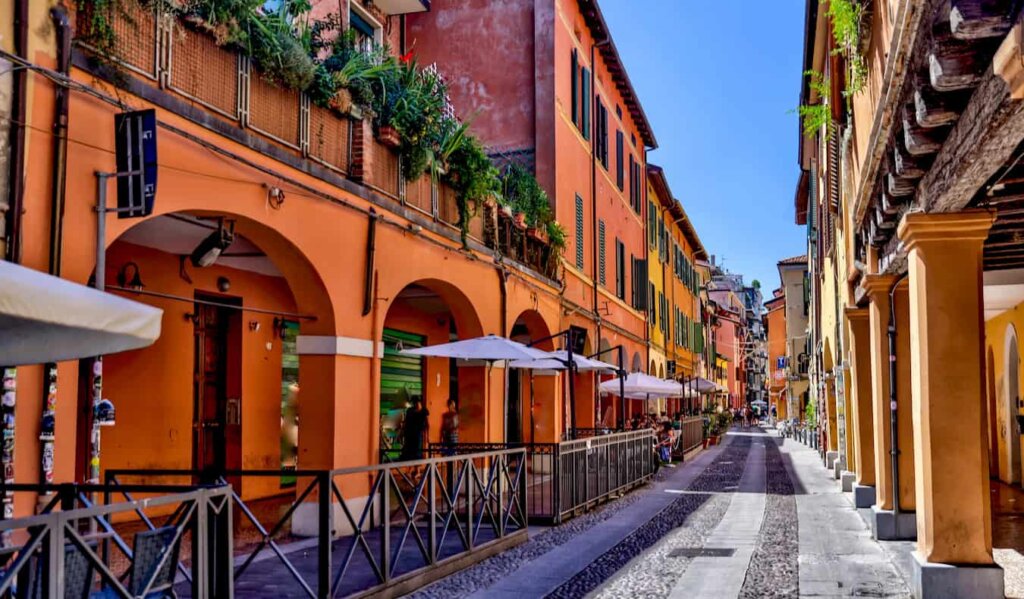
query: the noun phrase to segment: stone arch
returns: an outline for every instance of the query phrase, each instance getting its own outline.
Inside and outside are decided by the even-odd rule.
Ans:
[[[380,422],[378,442],[391,458],[417,456],[417,452],[404,448],[416,438],[408,435],[399,436],[398,431],[409,432],[403,425],[405,411],[415,397],[421,396],[429,413],[427,434],[422,443],[440,443],[441,419],[449,400],[454,400],[459,416],[459,442],[484,442],[492,430],[500,429],[500,408],[493,411],[492,406],[502,406],[500,387],[494,383],[501,375],[500,369],[438,357],[415,358],[401,355],[401,349],[432,345],[479,337],[484,334],[480,318],[470,298],[453,284],[438,279],[424,278],[408,282],[397,292],[388,295],[378,340],[383,346],[374,410]],[[493,391],[488,394],[488,384]]]
[[[1022,480],[1021,465],[1021,448],[1020,437],[1021,431],[1018,420],[1020,400],[1019,369],[1020,364],[1018,338],[1014,325],[1009,324],[1005,333],[1003,397],[1003,412],[1004,416],[1001,428],[1003,432],[1004,442],[1007,451],[1006,468],[1003,479],[1010,483],[1017,483]]]
[[[558,414],[562,413],[560,386],[563,376],[548,374],[539,375],[531,370],[521,369],[509,369],[508,376],[507,400],[504,405],[505,425],[505,441],[510,442],[556,442],[559,436],[559,427],[564,425]],[[541,313],[533,309],[527,309],[520,313],[512,322],[510,338],[526,344],[537,341],[537,348],[548,352],[565,345],[562,339],[544,339],[557,331],[551,330]]]
[[[108,467],[233,469],[333,465],[338,372],[335,360],[321,355],[299,354],[299,336],[333,336],[336,332],[336,305],[308,247],[298,245],[297,236],[242,211],[166,210],[142,219],[111,220],[106,245],[106,280],[109,290],[164,309],[161,338],[149,348],[108,357],[105,361],[104,391],[117,405],[119,425],[106,431],[102,464]],[[199,243],[218,230],[221,222],[234,230],[234,241],[212,265],[194,267],[187,257]],[[274,480],[233,481],[246,498],[281,492]],[[160,388],[153,402],[117,402],[118,398],[136,396],[139,388]],[[137,293],[115,289],[130,286],[129,273],[137,274],[144,285]],[[157,454],[150,447],[153,438],[167,439]]]

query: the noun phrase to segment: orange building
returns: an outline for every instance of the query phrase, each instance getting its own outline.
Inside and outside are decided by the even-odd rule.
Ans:
[[[431,13],[408,16],[407,43],[421,63],[436,62],[450,78],[453,101],[460,113],[476,115],[471,128],[499,160],[528,165],[553,201],[554,214],[569,232],[564,261],[564,285],[559,298],[562,329],[572,325],[586,331],[586,353],[624,347],[627,370],[641,371],[647,363],[646,312],[649,303],[645,243],[646,194],[645,169],[647,151],[658,145],[595,0],[517,0],[502,3],[500,11],[487,1],[437,0],[431,3]],[[578,381],[577,392],[581,404],[596,391],[587,381]],[[601,412],[598,417],[608,422],[609,406],[581,406],[580,414]],[[600,357],[613,361],[617,354],[609,352]],[[581,419],[580,426],[590,426],[593,420]]]
[[[526,89],[539,100],[510,121],[500,105],[487,106],[472,128],[489,147],[528,154],[570,235],[564,266],[541,258],[551,250],[544,242],[525,240],[516,248],[498,238],[503,217],[490,207],[473,218],[463,246],[452,188],[426,178],[403,182],[397,155],[375,136],[368,119],[317,106],[307,96],[266,82],[249,60],[200,31],[140,9],[115,23],[114,74],[82,45],[63,51],[56,34],[73,35],[82,13],[51,21],[45,3],[31,3],[24,56],[25,148],[15,234],[7,237],[11,260],[85,284],[95,275],[97,247],[105,248],[107,290],[164,309],[162,337],[152,347],[105,358],[102,394],[117,406],[116,425],[103,428],[100,460],[90,459],[91,362],[58,364],[55,481],[83,480],[96,474],[89,469],[332,468],[372,464],[395,439],[398,416],[412,397],[423,396],[430,413],[429,441],[437,441],[446,401],[457,400],[462,441],[559,440],[567,425],[563,391],[554,377],[538,377],[531,392],[516,373],[507,378],[502,368],[401,356],[400,349],[493,333],[531,342],[575,326],[587,331],[584,352],[623,345],[630,365],[639,370],[645,350],[645,278],[634,282],[645,255],[642,174],[646,148],[656,144],[611,43],[596,7],[590,2],[540,9],[517,27],[543,20],[534,43],[501,50],[518,53],[528,46],[548,59],[518,69],[500,67],[498,55],[454,51],[473,41],[447,32],[472,15],[455,2],[436,2],[429,13],[408,17],[341,1],[343,22],[365,24],[404,54],[410,49],[467,78],[452,77],[453,94],[462,115],[478,109],[468,97],[508,102]],[[125,109],[155,109],[158,180],[153,214],[133,219],[105,212],[106,239],[97,239],[98,173],[116,173],[114,117]],[[17,481],[39,480],[42,367],[18,368]],[[597,398],[593,374],[580,374],[577,383],[579,427],[615,414]],[[240,481],[243,498],[293,492],[280,480]],[[51,136],[55,115],[64,114],[66,137]],[[220,253],[210,265],[201,255],[213,243]],[[119,186],[106,178],[110,208]],[[498,78],[469,83],[483,72]],[[559,342],[548,340],[538,347],[552,350]]]
[[[782,288],[775,290],[773,298],[764,303],[767,310],[765,318],[766,324],[768,354],[769,404],[776,407],[778,419],[784,419],[789,417],[787,413],[786,382],[787,333],[786,326],[786,296]]]

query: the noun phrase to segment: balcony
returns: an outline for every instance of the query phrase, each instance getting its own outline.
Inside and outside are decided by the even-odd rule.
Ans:
[[[75,65],[110,79],[154,104],[304,172],[340,187],[351,181],[374,193],[359,194],[456,242],[460,239],[458,202],[454,188],[427,175],[406,182],[397,150],[374,136],[371,120],[317,105],[305,93],[276,86],[260,74],[247,55],[217,44],[212,36],[175,19],[129,1],[112,21],[115,36],[109,59],[121,72],[116,76],[87,56],[95,50],[82,44],[85,54],[76,53]],[[479,250],[493,250],[549,279],[557,279],[559,258],[545,237],[527,234],[525,229],[518,228],[494,205],[471,217],[466,236],[469,247]],[[428,11],[430,3],[423,0],[396,0],[383,3],[395,8],[416,3]],[[83,28],[88,17],[83,9],[77,13],[78,27]]]

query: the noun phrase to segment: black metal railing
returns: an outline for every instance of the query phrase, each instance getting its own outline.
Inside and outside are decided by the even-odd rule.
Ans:
[[[523,449],[503,448],[499,450],[335,470],[228,470],[217,475],[217,481],[240,481],[243,489],[257,481],[264,486],[284,475],[295,478],[295,487],[286,495],[248,499],[232,486],[235,529],[233,582],[239,596],[245,596],[273,584],[280,597],[328,597],[387,591],[401,594],[455,570],[469,553],[493,551],[525,540],[528,514],[525,498],[526,454]],[[200,472],[189,470],[110,470],[107,480],[116,485],[129,478],[202,477]]]
[[[510,444],[502,443],[460,443],[453,447],[431,444],[428,451],[433,455],[453,451],[458,454],[502,449],[512,447],[525,449],[525,499],[531,521],[541,523],[559,523],[648,481],[655,471],[656,461],[654,450],[655,437],[652,429],[619,432],[554,443]]]
[[[112,489],[110,485],[49,485],[3,484],[4,492],[38,494],[45,502],[37,515],[0,521],[0,597],[48,598],[83,597],[99,591],[104,597],[164,597],[175,591],[191,597],[229,597],[233,595],[233,578],[223,575],[231,566],[231,492],[227,486],[195,487],[176,485],[127,485]],[[146,494],[144,499],[94,504],[90,497],[102,496],[107,500],[115,493]],[[120,521],[142,517],[145,527],[119,525]]]

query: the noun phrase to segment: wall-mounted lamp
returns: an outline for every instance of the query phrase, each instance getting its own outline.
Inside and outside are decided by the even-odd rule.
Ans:
[[[231,287],[231,283],[229,278],[224,276],[220,276],[217,280],[217,286],[218,290],[222,293],[227,293]]]
[[[218,224],[218,229],[200,242],[190,255],[190,260],[194,266],[202,268],[212,266],[226,249],[234,242],[234,222],[229,220],[226,224],[222,218]]]
[[[276,336],[281,339],[285,339],[286,327],[287,320],[279,317],[275,317],[273,321],[273,331]]]
[[[261,326],[260,322],[257,320],[253,320],[248,322],[248,327],[251,332],[257,332],[260,330]]]
[[[129,288],[136,291],[141,291],[145,286],[142,282],[138,265],[135,262],[131,261],[122,266],[117,276],[118,286],[125,288]],[[132,274],[129,278],[129,270]]]

